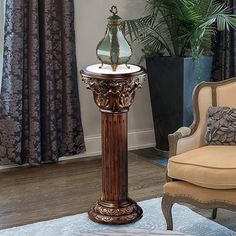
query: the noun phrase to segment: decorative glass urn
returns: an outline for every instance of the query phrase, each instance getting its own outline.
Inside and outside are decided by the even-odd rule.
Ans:
[[[108,23],[106,31],[105,36],[99,43],[97,47],[96,52],[98,59],[102,62],[101,69],[104,64],[108,64],[112,66],[113,71],[116,71],[118,65],[125,64],[128,68],[127,64],[130,59],[132,55],[132,51],[130,43],[128,42],[122,32],[122,18],[117,15],[118,11],[116,6],[112,6],[111,10],[109,11],[114,14],[108,18]]]

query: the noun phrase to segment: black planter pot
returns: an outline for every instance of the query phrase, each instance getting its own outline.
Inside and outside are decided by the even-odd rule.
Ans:
[[[156,148],[167,151],[168,149],[168,134],[175,132],[179,127],[188,126],[193,122],[192,101],[192,93],[195,86],[202,81],[210,81],[212,66],[212,57],[208,56],[204,56],[194,60],[190,57],[186,58],[182,58],[162,57],[147,59],[147,67],[152,107],[156,142]]]

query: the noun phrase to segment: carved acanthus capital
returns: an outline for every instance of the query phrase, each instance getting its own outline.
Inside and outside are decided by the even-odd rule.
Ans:
[[[128,112],[129,108],[133,102],[135,95],[135,91],[139,88],[141,88],[144,81],[146,77],[146,74],[144,74],[133,78],[125,79],[102,79],[83,77],[82,79],[85,83],[88,89],[90,89],[93,93],[95,102],[100,109],[105,112]]]

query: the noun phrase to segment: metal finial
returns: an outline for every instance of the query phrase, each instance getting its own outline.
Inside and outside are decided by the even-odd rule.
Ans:
[[[116,6],[114,4],[111,8],[110,12],[113,13],[113,17],[114,16],[118,14],[118,10]]]

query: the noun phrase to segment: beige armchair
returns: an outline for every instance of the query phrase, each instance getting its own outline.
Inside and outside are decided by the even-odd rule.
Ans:
[[[162,210],[166,220],[168,229],[172,231],[173,225],[172,214],[171,210],[174,203],[187,203],[195,205],[202,208],[213,209],[212,217],[215,218],[217,213],[217,208],[224,208],[230,210],[236,210],[236,146],[214,145],[207,145],[204,139],[204,135],[206,131],[208,112],[208,108],[212,106],[216,106],[236,108],[236,77],[222,82],[212,83],[202,83],[197,86],[194,91],[193,96],[194,122],[189,128],[185,127],[181,128],[173,134],[169,135],[170,154],[170,158],[168,162],[167,175],[167,182],[164,186],[164,195],[162,201]]]

